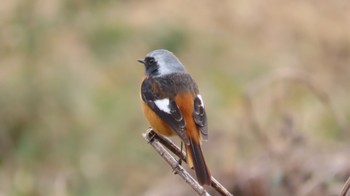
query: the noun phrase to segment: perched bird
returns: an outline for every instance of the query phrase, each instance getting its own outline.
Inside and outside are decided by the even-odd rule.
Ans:
[[[201,185],[210,185],[211,181],[211,175],[205,162],[201,148],[201,140],[208,140],[207,118],[202,97],[199,93],[197,85],[178,58],[171,52],[163,49],[159,49],[148,53],[144,59],[138,61],[144,65],[146,76],[141,85],[141,95],[144,114],[153,129],[158,133],[165,136],[170,136],[175,135],[179,136],[184,143],[186,148],[187,158],[187,162],[191,168],[194,168],[198,181]]]

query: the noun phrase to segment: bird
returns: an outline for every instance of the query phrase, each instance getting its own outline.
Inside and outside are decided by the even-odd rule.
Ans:
[[[211,175],[204,158],[201,146],[201,140],[208,141],[208,125],[205,107],[202,97],[199,92],[197,85],[178,58],[170,51],[163,49],[158,49],[148,53],[144,59],[137,60],[144,65],[145,71],[145,76],[141,85],[141,101],[144,114],[150,125],[156,133],[165,136],[170,136],[177,135],[185,145],[187,162],[190,168],[194,168],[199,185],[211,185]]]

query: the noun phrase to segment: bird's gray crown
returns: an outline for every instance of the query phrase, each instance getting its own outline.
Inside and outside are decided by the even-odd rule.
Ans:
[[[158,74],[159,76],[177,72],[186,72],[186,71],[183,65],[177,57],[171,52],[167,50],[163,49],[157,49],[159,50],[155,50],[147,54],[146,57],[151,58],[153,57],[154,59],[157,63],[159,67],[158,68]]]

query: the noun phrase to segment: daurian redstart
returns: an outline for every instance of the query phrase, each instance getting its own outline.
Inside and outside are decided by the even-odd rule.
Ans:
[[[164,49],[160,49],[149,52],[143,60],[137,60],[145,66],[145,74],[146,76],[141,85],[141,92],[142,104],[144,113],[152,128],[158,133],[165,136],[170,136],[176,134],[181,138],[185,145],[187,156],[187,161],[190,167],[194,168],[198,181],[202,185],[206,184],[210,186],[211,180],[211,175],[208,169],[201,150],[201,140],[208,140],[207,118],[203,101],[198,89],[197,85],[188,72],[186,71],[184,66],[174,54]]]

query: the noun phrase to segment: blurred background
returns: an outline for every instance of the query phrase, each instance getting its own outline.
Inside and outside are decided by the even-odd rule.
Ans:
[[[350,132],[349,122],[350,116],[350,1],[285,1],[269,0],[265,1],[225,0],[219,2],[206,0],[198,1],[141,1],[107,0],[101,1],[63,0],[14,0],[3,2],[0,7],[0,195],[92,195],[194,195],[193,191],[183,182],[143,139],[141,135],[149,127],[141,111],[139,99],[140,84],[144,73],[143,66],[135,61],[154,49],[165,48],[176,54],[186,66],[198,84],[206,104],[209,122],[209,141],[203,144],[205,157],[213,175],[236,195],[337,195],[350,174],[349,146]]]

